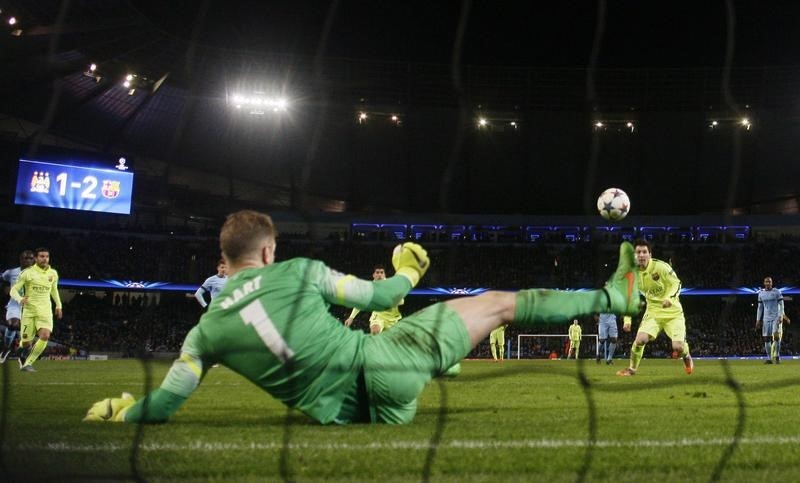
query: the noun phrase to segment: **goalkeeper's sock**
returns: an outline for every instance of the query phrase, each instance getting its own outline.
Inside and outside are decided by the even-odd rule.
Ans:
[[[608,344],[608,348],[606,360],[611,360],[613,359],[616,347],[616,343],[610,342]]]
[[[496,344],[490,344],[491,352],[493,359],[496,360],[498,359],[497,354]]]
[[[635,343],[632,346],[630,360],[630,368],[637,370],[643,357],[644,348],[646,344],[640,346]]]
[[[604,290],[593,290],[585,292],[567,292],[543,289],[520,290],[516,295],[516,304],[514,322],[522,325],[529,324],[566,322],[574,317],[587,316],[597,312],[607,311],[609,304],[609,298]]]
[[[33,346],[30,353],[26,359],[23,365],[32,365],[39,357],[43,352],[47,346],[47,341],[39,338]]]

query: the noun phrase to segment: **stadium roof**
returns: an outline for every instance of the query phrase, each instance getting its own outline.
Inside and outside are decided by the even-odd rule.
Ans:
[[[800,79],[796,56],[800,33],[794,26],[800,6],[741,2],[598,2],[584,9],[533,2],[398,2],[334,1],[330,2],[108,1],[3,0],[1,16],[15,15],[19,22],[0,35],[4,67],[0,73],[0,90],[4,113],[39,124],[40,128],[24,135],[30,141],[46,130],[105,151],[117,150],[262,183],[267,197],[273,188],[276,198],[285,198],[287,190],[298,189],[333,199],[353,199],[353,167],[326,166],[312,182],[307,182],[308,164],[329,148],[327,141],[348,135],[335,126],[352,122],[354,112],[361,109],[382,114],[440,109],[492,110],[499,119],[528,111],[613,111],[730,109],[721,81],[728,76],[733,93],[742,106],[753,101],[762,107],[795,105]],[[230,95],[242,92],[287,96],[291,104],[289,115],[279,119],[266,116],[259,122],[231,111]],[[404,200],[377,203],[401,210],[411,206]],[[127,74],[134,74],[133,91],[120,85]],[[434,192],[426,202],[438,201]],[[92,62],[98,68],[89,76]]]

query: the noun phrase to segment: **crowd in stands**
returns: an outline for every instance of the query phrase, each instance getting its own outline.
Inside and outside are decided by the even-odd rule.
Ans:
[[[214,236],[73,229],[1,225],[0,234],[7,242],[2,258],[6,269],[17,265],[18,246],[32,249],[43,245],[51,250],[51,263],[63,278],[82,280],[109,279],[197,284],[213,273],[219,256],[218,241]],[[479,287],[514,289],[533,287],[571,288],[596,286],[608,277],[616,262],[616,243],[595,241],[507,243],[503,242],[433,241],[425,244],[434,262],[424,281],[424,286]],[[133,356],[153,351],[177,351],[185,334],[202,313],[196,301],[182,293],[87,293],[75,295],[65,306],[64,319],[56,324],[54,340],[83,351],[111,351]],[[654,246],[654,256],[672,263],[686,288],[760,287],[764,276],[772,276],[778,286],[800,286],[800,241],[795,237],[755,237],[732,244],[712,241],[674,241]],[[761,353],[760,333],[755,332],[755,295],[727,298],[715,297],[684,297],[690,342],[696,355],[757,355]],[[278,260],[301,256],[320,259],[335,269],[369,279],[374,263],[390,266],[391,241],[359,241],[346,236],[313,240],[299,233],[280,237],[277,252]],[[564,325],[548,327],[510,328],[506,338],[515,342],[518,333],[567,333]],[[408,296],[401,312],[408,314],[436,300],[423,296]],[[551,346],[522,348],[533,356],[550,352]],[[585,334],[597,332],[591,320],[582,321]],[[789,326],[784,347],[791,352],[793,326]],[[621,355],[630,347],[630,335],[622,335]],[[480,345],[472,355],[486,358],[488,345]],[[647,351],[668,353],[668,346],[651,345]],[[787,314],[795,320],[796,308],[788,301]],[[366,329],[366,314],[356,322],[356,328]],[[343,321],[346,310],[336,308],[333,313]]]

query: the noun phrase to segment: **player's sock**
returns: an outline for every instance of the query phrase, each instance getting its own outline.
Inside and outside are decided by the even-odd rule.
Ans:
[[[632,346],[630,360],[630,367],[635,370],[637,370],[643,356],[644,349],[646,344],[640,346],[634,343]]]
[[[47,346],[47,341],[40,338],[36,342],[33,346],[29,355],[25,360],[24,365],[32,365],[39,357],[43,352]]]
[[[491,352],[494,361],[498,359],[497,354],[497,350],[495,344],[490,344]]]
[[[505,351],[505,347],[503,346],[499,346],[499,352],[498,356],[500,361],[503,361],[504,359]]]
[[[682,353],[681,351],[680,357],[683,359],[690,355],[689,345],[688,342],[684,341],[683,348]]]
[[[782,340],[778,339],[773,342],[772,347],[772,353],[773,359],[779,359],[780,357],[780,351],[781,341]]]
[[[20,331],[8,329],[6,332],[5,342],[6,344],[6,350],[10,353],[14,348],[14,341],[17,337],[18,332]]]
[[[0,341],[0,352],[5,352],[10,347],[8,342],[7,341],[7,335],[10,330],[10,328],[4,325],[0,324],[0,329],[3,333],[2,339]]]
[[[768,359],[772,359],[772,343],[770,342],[765,342],[764,345],[765,352]]]
[[[4,340],[6,350],[10,349],[13,345],[13,343],[17,335],[17,331],[9,328],[10,329],[7,329],[5,333]]]
[[[636,264],[634,256],[634,249],[630,242],[623,242],[620,246],[618,264],[614,273],[607,281],[603,290],[608,297],[608,306],[606,310],[600,310],[600,312],[608,312],[620,315],[634,315],[638,313],[640,309],[640,305],[638,283],[638,278],[636,274]]]
[[[590,315],[595,312],[607,310],[608,304],[608,297],[603,290],[595,290],[584,292],[567,292],[545,289],[520,290],[516,295],[516,305],[514,322],[522,324],[567,322],[571,318]]]
[[[606,360],[611,360],[613,359],[616,347],[616,343],[610,342],[608,344],[608,349],[607,353]]]
[[[30,353],[31,349],[32,346],[30,346],[24,347],[20,345],[17,352],[18,354],[19,360],[24,362],[27,357]]]

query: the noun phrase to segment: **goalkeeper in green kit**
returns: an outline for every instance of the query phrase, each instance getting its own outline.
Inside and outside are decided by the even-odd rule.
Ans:
[[[241,211],[228,216],[220,232],[220,246],[228,268],[229,282],[185,339],[180,354],[159,388],[137,401],[128,394],[94,403],[84,420],[141,423],[165,423],[198,387],[209,368],[216,363],[225,365],[288,406],[301,411],[322,424],[367,422],[403,424],[413,421],[418,397],[427,383],[458,362],[494,329],[505,323],[528,324],[561,322],[599,312],[634,314],[640,309],[632,245],[622,243],[618,268],[604,289],[582,292],[565,292],[535,289],[516,292],[489,292],[433,305],[403,319],[403,323],[375,336],[345,328],[328,310],[329,303],[378,312],[394,306],[419,282],[431,263],[424,248],[414,243],[405,243],[395,248],[392,259],[396,274],[384,280],[368,281],[336,272],[321,262],[302,257],[275,263],[276,231],[269,216],[252,211]]]

